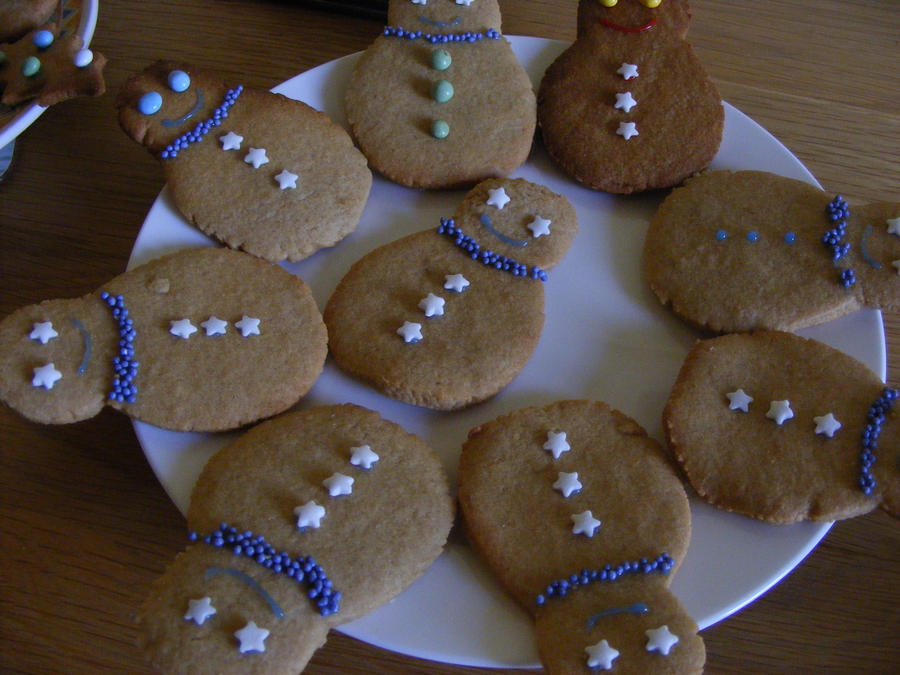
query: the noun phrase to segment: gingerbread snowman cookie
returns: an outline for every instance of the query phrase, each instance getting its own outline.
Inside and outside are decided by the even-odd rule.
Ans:
[[[663,424],[668,443],[698,495],[716,506],[773,523],[790,523],[806,520],[828,521],[861,515],[879,507],[900,518],[900,422],[896,410],[897,391],[884,385],[866,366],[847,355],[820,342],[780,331],[759,331],[698,341],[686,358],[664,411]]]
[[[487,178],[507,176],[527,159],[535,131],[535,98],[530,79],[500,32],[501,13],[496,0],[390,0],[388,7],[388,27],[359,58],[348,86],[346,96],[346,111],[353,135],[374,169],[401,185],[428,188],[467,187]]]
[[[645,277],[658,298],[691,324],[717,332],[735,332],[759,329],[794,330],[836,318],[865,306],[898,311],[900,302],[900,204],[885,202],[851,206],[839,196],[831,197],[819,188],[798,180],[758,171],[708,171],[672,191],[653,216],[644,244],[643,259]]]
[[[161,60],[130,79],[120,91],[117,102],[120,126],[133,138],[161,160],[174,203],[187,220],[207,234],[233,248],[240,249],[274,262],[302,260],[320,249],[338,243],[356,228],[371,187],[371,174],[364,159],[342,127],[304,103],[271,92],[226,84],[217,77],[186,65]]]
[[[440,459],[423,441],[371,411],[347,403],[285,414],[251,429],[211,458],[194,486],[187,518],[191,534],[189,545],[154,584],[138,615],[140,645],[155,669],[168,675],[297,674],[326,639],[329,628],[351,621],[390,601],[426,571],[442,550],[453,521],[454,505]]]
[[[524,367],[536,347],[543,325],[544,288],[548,270],[562,259],[578,230],[575,212],[568,200],[544,187],[521,179],[495,179],[482,182],[467,194],[452,218],[443,218],[440,227],[413,234],[372,251],[354,264],[337,286],[324,311],[331,352],[338,366],[390,396],[412,404],[438,409],[456,409],[491,397],[508,384]]]
[[[0,399],[24,416],[41,423],[68,423],[90,418],[107,405],[150,424],[180,431],[218,431],[235,428],[284,411],[306,393],[322,371],[327,349],[325,327],[308,285],[276,264],[230,249],[206,247],[183,250],[150,262],[118,276],[97,291],[77,299],[57,299],[21,308],[0,321]]]
[[[571,400],[517,411],[472,429],[462,449],[459,468],[459,501],[470,541],[508,591],[534,618],[539,655],[547,673],[569,675],[610,670],[616,673],[701,673],[706,653],[696,625],[668,587],[687,550],[690,537],[690,508],[680,480],[662,447],[634,421],[599,401]]]
[[[538,122],[545,147],[565,172],[590,188],[613,193],[628,193],[673,186],[709,164],[720,146],[725,116],[718,91],[685,38],[691,18],[687,0],[581,0],[578,7],[578,39],[546,70],[538,92]]]

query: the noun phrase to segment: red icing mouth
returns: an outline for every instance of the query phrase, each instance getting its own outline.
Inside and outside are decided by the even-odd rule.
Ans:
[[[639,26],[624,26],[605,18],[600,19],[600,22],[606,27],[618,31],[628,33],[641,33],[651,29],[656,25],[657,22],[656,17],[652,18],[644,24]]]

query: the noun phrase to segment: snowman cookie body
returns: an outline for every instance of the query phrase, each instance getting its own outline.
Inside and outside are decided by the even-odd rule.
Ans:
[[[543,141],[550,155],[572,177],[591,188],[614,193],[628,193],[673,186],[709,164],[718,150],[723,131],[724,112],[718,91],[684,37],[691,18],[686,0],[663,0],[659,2],[581,0],[578,10],[578,32],[576,41],[546,70],[538,92],[538,121]]]
[[[360,57],[347,88],[346,111],[354,137],[374,169],[395,182],[413,187],[440,188],[469,186],[483,179],[506,176],[525,161],[531,147],[535,126],[535,98],[529,78],[500,32],[500,11],[496,0],[412,2],[408,0],[391,0],[388,12],[388,27]]]

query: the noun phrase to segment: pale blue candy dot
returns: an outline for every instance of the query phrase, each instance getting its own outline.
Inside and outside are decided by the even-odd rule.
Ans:
[[[431,133],[434,138],[443,139],[449,135],[450,129],[449,124],[443,120],[435,120],[432,125],[431,129]]]
[[[89,49],[82,49],[75,53],[73,60],[74,65],[79,68],[83,68],[89,65],[93,60],[93,52]]]
[[[171,89],[176,92],[185,92],[190,86],[190,76],[185,72],[181,70],[172,70],[168,76],[168,84]]]
[[[26,77],[33,77],[41,70],[41,62],[37,57],[29,56],[23,62],[21,68],[22,74]]]
[[[138,110],[145,115],[152,115],[159,111],[162,105],[162,97],[158,92],[152,91],[144,94],[140,99],[138,103]]]
[[[452,84],[446,80],[438,80],[433,84],[431,92],[432,98],[439,103],[444,103],[450,100],[454,94],[454,90]]]
[[[41,49],[44,49],[50,46],[54,40],[53,34],[48,30],[38,30],[33,37],[33,42],[35,46]]]
[[[439,71],[443,71],[449,68],[452,62],[451,54],[446,49],[435,49],[431,55],[431,64],[434,69]]]

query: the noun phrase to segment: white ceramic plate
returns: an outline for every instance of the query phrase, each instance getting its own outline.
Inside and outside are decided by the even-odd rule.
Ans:
[[[636,419],[656,438],[662,440],[661,412],[679,368],[696,335],[660,305],[641,279],[639,261],[647,224],[662,196],[616,197],[584,189],[560,173],[537,145],[527,164],[515,173],[566,195],[579,213],[579,233],[566,258],[550,274],[546,287],[546,320],[542,338],[532,359],[514,382],[492,400],[463,411],[442,414],[392,401],[342,374],[330,360],[302,407],[349,401],[371,408],[427,440],[441,455],[453,478],[461,445],[470,428],[521,407],[568,398],[599,398]],[[538,664],[529,618],[499,588],[457,533],[444,553],[426,575],[392,603],[340,629],[350,635],[385,648],[425,658],[473,666],[530,667]],[[755,599],[795,567],[829,530],[829,523],[771,526],[692,501],[693,541],[672,587],[702,629]],[[357,232],[337,246],[289,267],[309,283],[321,308],[352,263],[374,248],[406,234],[437,226],[440,216],[451,214],[463,192],[428,192],[402,188],[377,177]],[[136,434],[157,476],[178,507],[184,512],[195,479],[209,455],[224,445],[233,436],[174,433],[136,422]],[[785,147],[745,115],[726,104],[725,136],[713,167],[765,170],[815,183],[815,179]],[[178,248],[213,243],[179,216],[165,189],[150,211],[134,246],[130,267]],[[863,311],[805,332],[853,355],[884,377],[886,365],[881,313]],[[342,95],[357,54],[312,69],[280,85],[275,90],[319,108],[343,124]],[[543,71],[566,45],[542,38],[507,37],[537,86]]]
[[[82,38],[84,47],[88,47],[94,34],[99,10],[99,0],[65,0],[65,7],[66,17],[63,22],[63,28],[67,31],[73,28]],[[0,108],[0,148],[4,147],[11,142],[41,115],[47,108],[32,102],[27,102],[13,108]],[[51,20],[56,21],[55,15]]]

